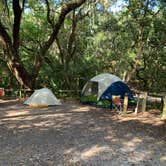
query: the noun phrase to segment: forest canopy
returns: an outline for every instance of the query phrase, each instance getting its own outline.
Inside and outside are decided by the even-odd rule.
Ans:
[[[165,91],[166,83],[166,28],[166,2],[163,0],[103,0],[45,0],[40,1],[28,0],[2,0],[0,3],[0,79],[0,87],[11,88],[15,89],[22,88],[34,89],[46,86],[55,91],[59,89],[80,89],[82,86],[81,82],[85,82],[94,75],[105,72],[114,74],[118,76],[126,82],[133,88],[157,92]]]

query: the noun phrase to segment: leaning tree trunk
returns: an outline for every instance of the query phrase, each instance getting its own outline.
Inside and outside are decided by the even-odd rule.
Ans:
[[[59,15],[59,17],[56,23],[52,25],[53,29],[52,32],[48,38],[48,40],[43,43],[40,47],[41,48],[35,52],[39,53],[37,57],[38,57],[34,64],[33,68],[33,72],[34,73],[30,74],[28,72],[21,61],[19,50],[20,46],[20,29],[22,14],[24,9],[25,1],[25,0],[22,1],[18,0],[13,0],[11,4],[10,5],[12,4],[13,14],[13,30],[10,35],[9,31],[8,33],[8,29],[1,21],[3,20],[0,20],[0,41],[2,44],[5,51],[4,53],[6,62],[9,69],[14,76],[20,84],[21,85],[26,88],[32,89],[34,87],[34,83],[35,81],[43,61],[44,57],[46,54],[48,50],[55,40],[60,29],[65,19],[66,15],[70,12],[83,4],[87,0],[76,0],[72,2],[64,3],[62,6],[61,11]],[[47,7],[47,12],[48,24],[49,22],[49,2],[50,1],[46,0],[48,8]]]
[[[24,67],[19,57],[15,55],[15,53],[10,50],[6,51],[8,52],[4,51],[6,52],[4,53],[9,55],[5,55],[5,56],[7,60],[7,66],[18,82],[22,87],[30,89],[33,89],[35,80],[35,77],[34,77],[28,73],[26,69]]]

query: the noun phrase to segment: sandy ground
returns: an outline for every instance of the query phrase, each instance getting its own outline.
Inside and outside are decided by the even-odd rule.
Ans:
[[[69,102],[64,102],[62,106],[49,107],[45,108],[30,108],[22,104],[22,102],[14,100],[7,101],[0,100],[0,166],[80,166],[132,166],[136,165],[141,166],[166,166],[166,123],[160,119],[158,112],[153,110],[151,112],[141,113],[136,116],[131,113],[124,116],[120,115],[116,112],[104,109],[81,105],[77,102],[67,101]]]

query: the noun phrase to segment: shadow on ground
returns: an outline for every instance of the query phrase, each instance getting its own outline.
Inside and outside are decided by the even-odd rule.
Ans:
[[[136,116],[133,114],[125,115],[123,116],[111,111],[93,107],[80,105],[78,102],[66,102],[61,106],[41,108],[36,108],[32,109],[18,101],[10,101],[2,102],[1,100],[0,109],[0,165],[27,165],[62,166],[77,165],[108,166],[121,165],[125,166],[134,165],[165,165],[166,161],[166,123],[160,120],[160,115],[155,112],[157,111],[147,112]]]

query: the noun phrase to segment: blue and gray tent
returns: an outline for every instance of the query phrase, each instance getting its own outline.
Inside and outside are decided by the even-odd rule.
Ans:
[[[100,74],[90,79],[84,86],[81,93],[81,103],[86,104],[90,104],[95,105],[101,107],[109,107],[111,106],[112,96],[117,95],[119,96],[120,95],[122,100],[123,100],[126,93],[128,95],[129,105],[129,106],[134,104],[135,102],[134,98],[130,89],[120,78],[116,76],[111,74],[106,73],[104,74]]]

